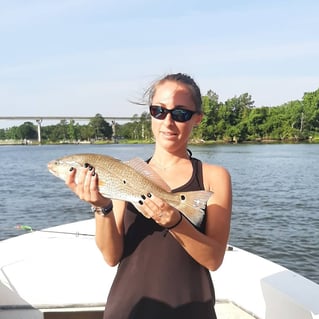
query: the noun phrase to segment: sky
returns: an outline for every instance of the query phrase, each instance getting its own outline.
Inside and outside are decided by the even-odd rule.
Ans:
[[[199,85],[204,96],[208,90],[215,91],[221,102],[248,92],[257,106],[276,106],[294,100],[301,100],[305,92],[313,92],[319,88],[319,0],[269,0],[265,1],[251,0],[216,1],[212,0],[63,0],[0,0],[0,117],[11,116],[95,116],[98,112],[104,116],[132,116],[147,111],[147,107],[134,104],[129,101],[140,101],[144,92],[153,81],[168,73],[182,72],[191,75]],[[0,129],[23,124],[16,121],[0,120]]]

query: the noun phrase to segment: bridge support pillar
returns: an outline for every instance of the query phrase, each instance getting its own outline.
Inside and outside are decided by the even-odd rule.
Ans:
[[[42,119],[37,119],[36,122],[37,122],[38,130],[38,142],[40,146],[41,143],[41,127]]]
[[[115,120],[112,120],[112,137],[113,141],[116,145],[117,142],[116,129],[116,124]]]

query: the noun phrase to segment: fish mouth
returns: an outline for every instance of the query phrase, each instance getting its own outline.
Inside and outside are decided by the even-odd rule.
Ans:
[[[52,170],[49,169],[49,172],[56,176],[56,172]]]
[[[55,175],[56,175],[56,172],[53,167],[54,167],[54,163],[53,162],[49,162],[47,165],[47,167],[50,173],[51,173]]]

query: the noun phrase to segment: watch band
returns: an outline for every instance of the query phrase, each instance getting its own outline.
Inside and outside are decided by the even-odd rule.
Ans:
[[[96,213],[103,216],[107,216],[113,209],[113,203],[111,202],[108,206],[102,207],[97,207],[93,206],[91,207],[91,211],[94,213]]]

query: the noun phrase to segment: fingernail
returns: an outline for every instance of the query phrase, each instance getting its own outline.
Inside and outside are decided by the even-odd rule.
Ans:
[[[96,174],[94,170],[91,174],[91,175],[93,178]]]
[[[87,164],[86,162],[84,165],[85,168],[88,168],[89,166],[88,162]]]
[[[70,167],[69,171],[72,172],[74,169],[74,167]]]
[[[145,195],[141,195],[141,196],[144,201],[146,198],[146,196]]]
[[[151,193],[147,193],[147,197],[151,198],[152,196],[152,194]]]
[[[89,170],[92,171],[93,170],[93,166],[89,165]]]
[[[141,205],[143,205],[143,201],[141,200],[140,199],[138,203]]]

